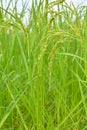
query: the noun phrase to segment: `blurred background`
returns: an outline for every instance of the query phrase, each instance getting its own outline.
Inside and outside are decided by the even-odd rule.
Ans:
[[[15,6],[14,11],[16,7],[17,13],[18,14],[20,15],[21,13],[23,15],[24,13],[23,21],[26,25],[27,23],[27,22],[29,19],[29,11],[31,8],[32,3],[33,1],[37,3],[39,3],[40,0],[1,0],[0,3],[0,7],[2,7],[7,10],[11,10],[9,11],[13,10],[13,6],[14,8]],[[71,4],[73,2],[76,8],[79,4],[80,5],[87,6],[87,0],[65,0],[65,2],[68,2],[66,3]],[[57,1],[55,0],[48,0],[50,2]],[[44,4],[46,1],[46,0],[44,0]]]

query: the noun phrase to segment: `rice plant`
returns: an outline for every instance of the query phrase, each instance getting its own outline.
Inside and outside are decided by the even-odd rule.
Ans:
[[[18,4],[19,0],[15,0],[14,2],[10,0],[6,1],[8,2],[6,6],[4,6],[4,0],[1,0],[0,3],[0,130],[87,130],[87,6],[78,5],[76,8],[73,3],[69,4],[62,0],[51,1],[45,0],[32,0],[30,7],[29,5],[29,1],[25,2],[22,0],[22,8],[20,12],[18,10]],[[24,23],[25,17],[28,13],[27,24]]]

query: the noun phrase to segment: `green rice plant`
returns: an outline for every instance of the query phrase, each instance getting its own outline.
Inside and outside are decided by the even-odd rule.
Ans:
[[[87,47],[86,43],[87,39],[87,6],[78,5],[76,8],[72,2],[70,5],[63,0],[59,1],[55,1],[51,2],[47,0],[33,0],[30,8],[27,3],[22,1],[22,9],[20,13],[18,12],[17,5],[19,1],[17,0],[14,2],[9,0],[8,4],[6,8],[4,7],[3,0],[1,0],[0,7],[0,130],[10,129],[25,130],[87,130],[87,67]],[[27,26],[23,21],[24,17],[25,19],[26,10],[29,16],[28,17]]]

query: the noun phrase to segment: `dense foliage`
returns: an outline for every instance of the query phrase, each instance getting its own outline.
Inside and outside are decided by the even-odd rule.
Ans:
[[[10,0],[8,5],[5,9],[3,6],[3,1],[0,7],[0,130],[87,130],[87,6],[78,5],[76,8],[72,2],[71,5],[63,1],[59,1],[49,2],[46,0],[39,0],[41,1],[33,0],[32,3],[31,8],[28,8],[28,3],[23,3],[20,15],[17,10],[17,0],[13,5],[12,10],[10,7],[12,1]],[[24,24],[23,21],[26,11],[25,11],[27,7],[28,18],[27,25]]]

